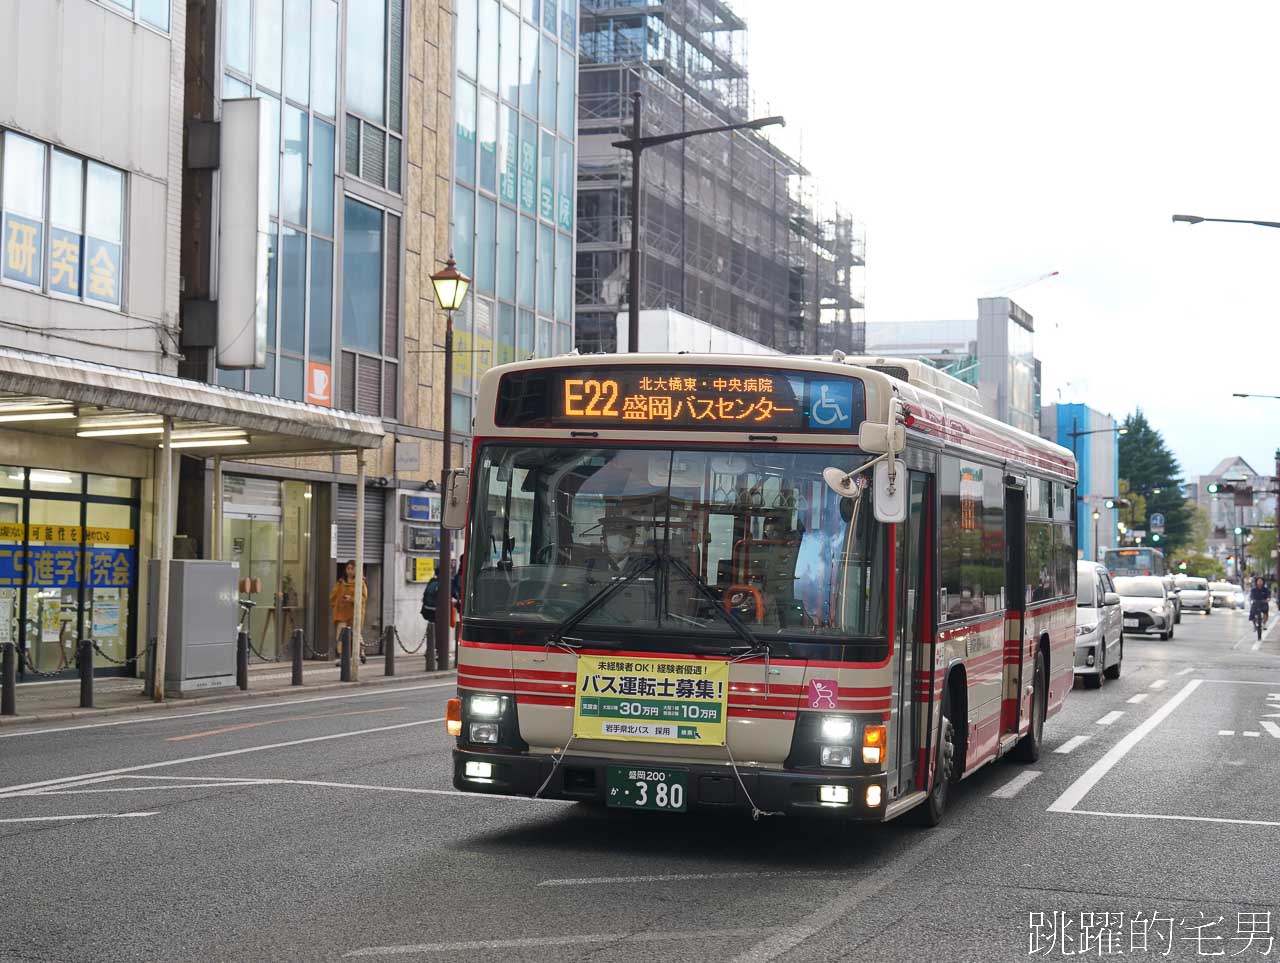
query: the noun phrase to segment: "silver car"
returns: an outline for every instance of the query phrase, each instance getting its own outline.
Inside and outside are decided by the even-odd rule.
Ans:
[[[1120,596],[1124,630],[1128,633],[1153,633],[1163,640],[1172,639],[1174,634],[1174,611],[1162,579],[1154,576],[1120,577],[1114,579],[1117,592]],[[1188,604],[1184,588],[1183,602]]]
[[[1179,576],[1176,580],[1182,602],[1183,611],[1198,610],[1207,613],[1211,612],[1214,604],[1214,600],[1207,580],[1203,578],[1186,576]]]
[[[1100,687],[1105,679],[1116,679],[1120,678],[1123,655],[1123,633],[1121,600],[1105,567],[1095,562],[1077,561],[1077,629],[1074,664],[1075,675],[1082,679],[1084,686],[1091,689]]]
[[[1210,589],[1214,608],[1232,609],[1236,608],[1236,595],[1239,590],[1235,584],[1223,581],[1215,581],[1210,583]]]

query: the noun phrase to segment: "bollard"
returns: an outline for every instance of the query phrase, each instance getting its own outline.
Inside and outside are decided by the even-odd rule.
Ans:
[[[303,659],[305,642],[304,631],[300,628],[296,628],[292,635],[292,676],[291,685],[298,686],[303,686]]]
[[[0,645],[0,715],[16,715],[16,647],[14,643],[8,642]]]
[[[239,631],[237,637],[236,667],[237,685],[243,691],[248,691],[249,685],[248,677],[249,659],[249,638],[247,632]]]
[[[384,658],[384,676],[395,676],[395,639],[396,631],[394,626],[388,626],[384,629],[382,642]]]
[[[143,694],[145,698],[154,699],[155,695],[155,670],[156,666],[155,653],[156,639],[151,639],[146,651],[146,664],[144,674],[144,689]]]
[[[341,649],[340,662],[340,682],[352,682],[352,650],[353,634],[350,628],[344,626],[339,633],[339,645]]]
[[[92,641],[88,639],[82,639],[79,643],[77,653],[77,666],[79,671],[80,687],[80,708],[94,708],[93,646]]]
[[[424,656],[425,660],[425,671],[430,672],[436,671],[437,658],[435,644],[435,629],[434,622],[428,622]]]

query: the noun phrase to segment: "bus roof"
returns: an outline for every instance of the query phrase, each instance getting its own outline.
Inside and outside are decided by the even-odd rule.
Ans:
[[[657,372],[692,368],[704,373],[718,369],[754,369],[860,379],[865,389],[865,419],[870,422],[887,423],[892,397],[900,397],[910,438],[917,444],[952,447],[992,456],[1014,467],[1030,468],[1071,481],[1076,479],[1075,459],[1070,451],[1039,436],[1027,433],[905,380],[843,360],[809,358],[783,355],[763,356],[679,353],[576,354],[491,367],[481,377],[474,426],[475,438],[502,437],[565,439],[581,445],[584,433],[568,427],[502,427],[495,422],[500,379],[518,372],[580,368],[585,370],[637,366]],[[671,430],[648,424],[624,427],[591,425],[590,437],[612,440],[640,437],[647,441],[722,443],[734,440],[753,447],[765,439],[748,427]],[[833,434],[800,431],[768,435],[769,440],[782,444],[832,445]],[[840,441],[856,445],[856,429]]]

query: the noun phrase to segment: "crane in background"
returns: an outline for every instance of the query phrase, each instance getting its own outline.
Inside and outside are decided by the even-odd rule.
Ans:
[[[1039,276],[999,290],[986,295],[983,297],[1005,297],[1017,291],[1022,290],[1040,282],[1059,275],[1057,270]]]

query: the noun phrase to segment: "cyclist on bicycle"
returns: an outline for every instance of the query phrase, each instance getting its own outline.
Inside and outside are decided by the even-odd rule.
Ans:
[[[1270,591],[1265,585],[1263,578],[1259,576],[1254,578],[1254,585],[1250,592],[1251,607],[1250,612],[1250,619],[1252,620],[1260,613],[1264,620],[1269,612]]]

